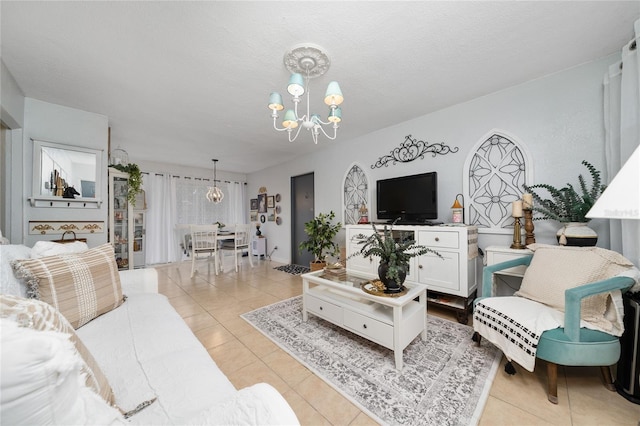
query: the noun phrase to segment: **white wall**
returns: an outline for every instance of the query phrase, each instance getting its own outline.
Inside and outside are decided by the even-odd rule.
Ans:
[[[0,146],[0,205],[0,228],[4,236],[12,242],[22,237],[22,212],[20,208],[21,204],[23,176],[22,157],[22,140],[24,117],[24,96],[22,91],[4,63],[0,60],[0,101],[1,119],[7,129],[3,131]],[[15,216],[19,220],[12,220]]]
[[[77,221],[102,221],[105,227],[104,232],[93,234],[83,234],[91,248],[107,241],[108,206],[107,193],[108,179],[107,170],[108,120],[106,116],[49,103],[30,98],[25,98],[24,147],[23,165],[25,170],[23,193],[21,205],[24,210],[23,233],[22,241],[11,240],[15,243],[23,243],[31,247],[36,241],[43,239],[55,239],[60,237],[44,238],[38,235],[28,235],[28,221],[33,220],[47,221],[52,220]],[[102,163],[98,167],[101,177],[101,191],[103,203],[99,209],[71,208],[60,208],[32,207],[28,200],[33,190],[33,139],[59,143],[95,149],[102,151]]]
[[[603,92],[602,81],[608,66],[617,59],[615,55],[467,102],[348,141],[338,138],[334,141],[321,140],[318,151],[287,163],[249,175],[249,193],[257,192],[258,186],[266,186],[270,194],[280,193],[283,197],[282,208],[283,225],[277,227],[272,221],[262,228],[271,248],[277,244],[278,250],[271,256],[274,261],[289,262],[291,258],[290,201],[290,177],[310,172],[315,173],[315,213],[332,210],[342,217],[342,178],[353,162],[358,162],[369,175],[373,200],[376,180],[384,178],[434,171],[438,171],[439,189],[439,220],[450,222],[450,208],[457,194],[463,191],[463,164],[473,145],[492,129],[503,129],[525,144],[531,153],[534,163],[534,183],[546,183],[562,186],[568,182],[577,182],[577,174],[589,174],[580,161],[586,160],[604,172]],[[430,143],[440,142],[460,148],[457,153],[433,157],[429,155],[412,162],[371,169],[378,158],[387,154],[401,143],[408,134]],[[555,243],[555,230],[560,227],[556,222],[536,222],[535,234],[538,242]],[[603,220],[593,220],[590,225],[600,234],[599,245],[607,247],[609,243],[608,222]],[[509,245],[512,238],[508,235],[496,236],[482,235],[479,242],[482,249],[491,244]],[[349,126],[348,116],[359,112],[350,110],[346,98],[342,126]],[[375,220],[375,207],[370,207],[370,218]],[[389,105],[388,108],[402,108],[402,105]]]

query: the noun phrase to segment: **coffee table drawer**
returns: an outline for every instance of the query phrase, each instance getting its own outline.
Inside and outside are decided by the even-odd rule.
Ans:
[[[393,349],[393,326],[389,325],[353,311],[345,310],[344,313],[344,326],[368,339],[388,348]]]
[[[326,319],[339,325],[342,324],[343,318],[343,308],[339,306],[313,296],[307,294],[305,296],[306,308],[309,312]]]

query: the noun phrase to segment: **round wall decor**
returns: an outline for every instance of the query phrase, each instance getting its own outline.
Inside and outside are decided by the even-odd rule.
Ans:
[[[260,221],[261,223],[265,223],[266,220],[266,216],[264,215],[260,215]]]

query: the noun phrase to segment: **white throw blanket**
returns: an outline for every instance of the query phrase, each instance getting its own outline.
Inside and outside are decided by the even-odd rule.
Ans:
[[[544,331],[564,326],[564,314],[545,305],[522,297],[504,297],[486,298],[476,304],[473,320],[474,330],[498,347],[510,361],[514,361],[529,371],[534,372],[535,359],[539,338]]]

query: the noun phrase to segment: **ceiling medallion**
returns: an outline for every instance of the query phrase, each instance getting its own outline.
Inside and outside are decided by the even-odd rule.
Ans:
[[[320,46],[308,43],[295,45],[290,51],[285,53],[283,60],[285,66],[290,73],[298,73],[313,79],[326,73],[330,66],[330,60],[327,54]]]

